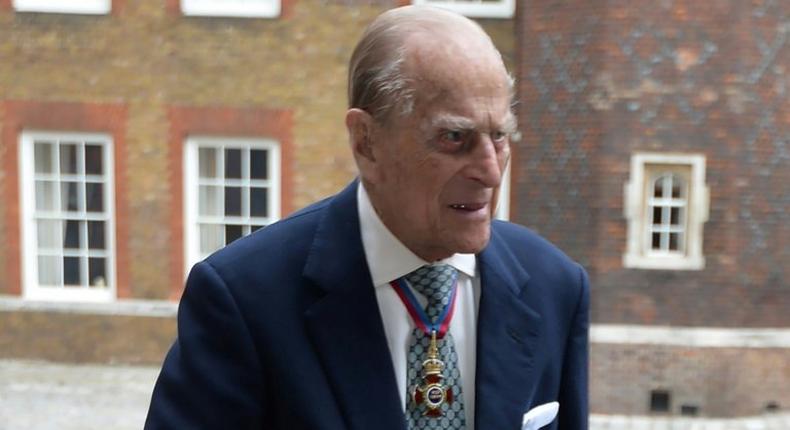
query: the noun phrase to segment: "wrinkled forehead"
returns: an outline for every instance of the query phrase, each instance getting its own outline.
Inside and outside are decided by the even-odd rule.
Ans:
[[[428,39],[421,44],[415,45],[405,58],[404,71],[413,89],[414,112],[418,117],[420,130],[427,131],[437,127],[437,122],[441,123],[439,128],[468,129],[509,129],[514,121],[512,117],[511,106],[512,91],[509,77],[498,53],[489,42],[478,39],[448,38]]]
[[[450,93],[464,92],[489,94],[500,93],[510,96],[511,90],[510,79],[499,53],[482,30],[477,31],[448,33],[446,29],[433,29],[410,34],[404,44],[404,73],[407,79],[412,82],[418,99],[432,98],[439,93]]]

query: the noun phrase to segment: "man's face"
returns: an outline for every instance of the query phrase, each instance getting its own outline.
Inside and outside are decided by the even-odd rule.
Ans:
[[[445,48],[438,56],[429,45],[423,49],[416,49],[409,65],[410,76],[416,76],[414,86],[416,97],[412,113],[403,117],[395,112],[384,124],[378,124],[372,136],[374,140],[375,173],[363,175],[371,184],[371,199],[385,225],[408,247],[424,260],[433,261],[458,253],[477,253],[485,247],[490,237],[490,224],[498,190],[509,155],[509,136],[515,126],[510,107],[510,89],[506,73],[499,59],[492,55],[454,56]]]

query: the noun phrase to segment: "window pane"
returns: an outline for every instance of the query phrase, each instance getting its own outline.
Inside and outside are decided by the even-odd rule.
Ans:
[[[60,242],[62,236],[61,227],[61,222],[58,220],[37,220],[37,243],[39,249],[59,249],[61,245]]]
[[[241,216],[241,187],[225,187],[225,197],[224,201],[225,209],[225,215],[230,215]]]
[[[52,181],[35,181],[35,191],[36,209],[42,211],[53,211],[56,207],[56,182]]]
[[[251,228],[251,233],[252,233],[264,227],[263,225],[252,225]]]
[[[656,232],[652,233],[652,239],[651,248],[656,250],[661,249],[660,238],[661,240],[661,234]]]
[[[64,234],[63,247],[69,249],[80,249],[80,238],[79,227],[80,221],[71,220],[67,220]]]
[[[256,188],[254,187],[250,189],[250,216],[268,217],[268,190],[265,188]]]
[[[662,207],[658,206],[657,207],[653,207],[653,224],[656,225],[661,225],[662,223]]]
[[[65,285],[70,286],[81,286],[80,263],[80,257],[63,257],[63,280]]]
[[[251,158],[251,179],[268,179],[268,151],[264,150],[250,150]]]
[[[672,179],[672,197],[675,198],[680,198],[681,196],[681,192],[682,180],[677,176],[673,176]]]
[[[672,207],[671,210],[671,217],[670,223],[673,225],[679,225],[680,223],[680,212],[681,208],[677,207]]]
[[[85,164],[86,174],[95,175],[103,175],[103,161],[102,152],[103,150],[102,146],[94,144],[86,144],[85,149]]]
[[[106,259],[102,258],[94,258],[92,257],[88,259],[89,275],[89,285],[92,287],[107,287],[106,272]]]
[[[221,248],[223,245],[224,225],[208,224],[202,224],[199,226],[200,240],[200,250],[201,254],[208,254]]]
[[[241,149],[225,149],[225,178],[236,178],[240,179],[242,177],[241,172]]]
[[[34,157],[35,171],[36,173],[49,174],[54,173],[53,168],[53,145],[48,142],[35,142],[34,147]]]
[[[104,212],[103,195],[103,183],[86,183],[86,210],[89,212]]]
[[[61,269],[60,264],[61,258],[57,256],[38,256],[38,284],[45,286],[59,286],[62,284],[61,279]]]
[[[204,178],[217,178],[217,150],[214,148],[199,148],[198,152],[199,164],[199,177]]]
[[[77,182],[62,182],[61,185],[61,206],[62,210],[67,211],[78,211],[80,207],[79,203]]]
[[[199,201],[199,214],[206,216],[222,216],[220,197],[220,187],[214,186],[200,186],[198,199]]]
[[[661,198],[663,195],[663,177],[660,177],[656,179],[654,183],[654,187],[653,196],[657,198]]]
[[[75,174],[80,173],[78,170],[77,157],[78,145],[75,143],[65,143],[60,145],[60,170],[61,174]]]
[[[102,250],[106,248],[105,241],[105,223],[102,221],[87,221],[88,235],[88,249],[97,249]]]
[[[669,249],[672,250],[677,250],[679,249],[678,244],[678,233],[670,233],[669,236]]]
[[[242,229],[242,225],[225,225],[225,243],[228,244],[243,236]]]

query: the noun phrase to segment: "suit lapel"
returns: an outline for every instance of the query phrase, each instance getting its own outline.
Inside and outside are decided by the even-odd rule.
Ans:
[[[308,329],[349,429],[360,430],[374,429],[391,430],[405,430],[405,423],[391,359],[375,294],[360,237],[356,197],[356,180],[330,202],[323,219],[320,223],[303,274],[326,293],[304,313]]]
[[[529,278],[492,225],[492,236],[489,245],[478,257],[481,276],[481,294],[478,317],[476,387],[476,429],[520,429],[522,416],[533,394],[530,390],[535,386],[532,373],[533,357],[536,352],[541,316],[523,301],[521,292]]]

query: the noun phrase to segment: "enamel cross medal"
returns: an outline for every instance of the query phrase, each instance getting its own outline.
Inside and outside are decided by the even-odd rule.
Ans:
[[[445,387],[443,383],[444,378],[443,373],[445,366],[444,362],[438,358],[438,351],[436,337],[436,330],[431,331],[431,338],[426,360],[422,362],[422,375],[423,383],[418,386],[414,386],[412,390],[412,400],[416,405],[425,404],[426,408],[424,415],[434,417],[442,416],[441,406],[446,402],[450,405],[453,401],[453,394],[452,387]]]

